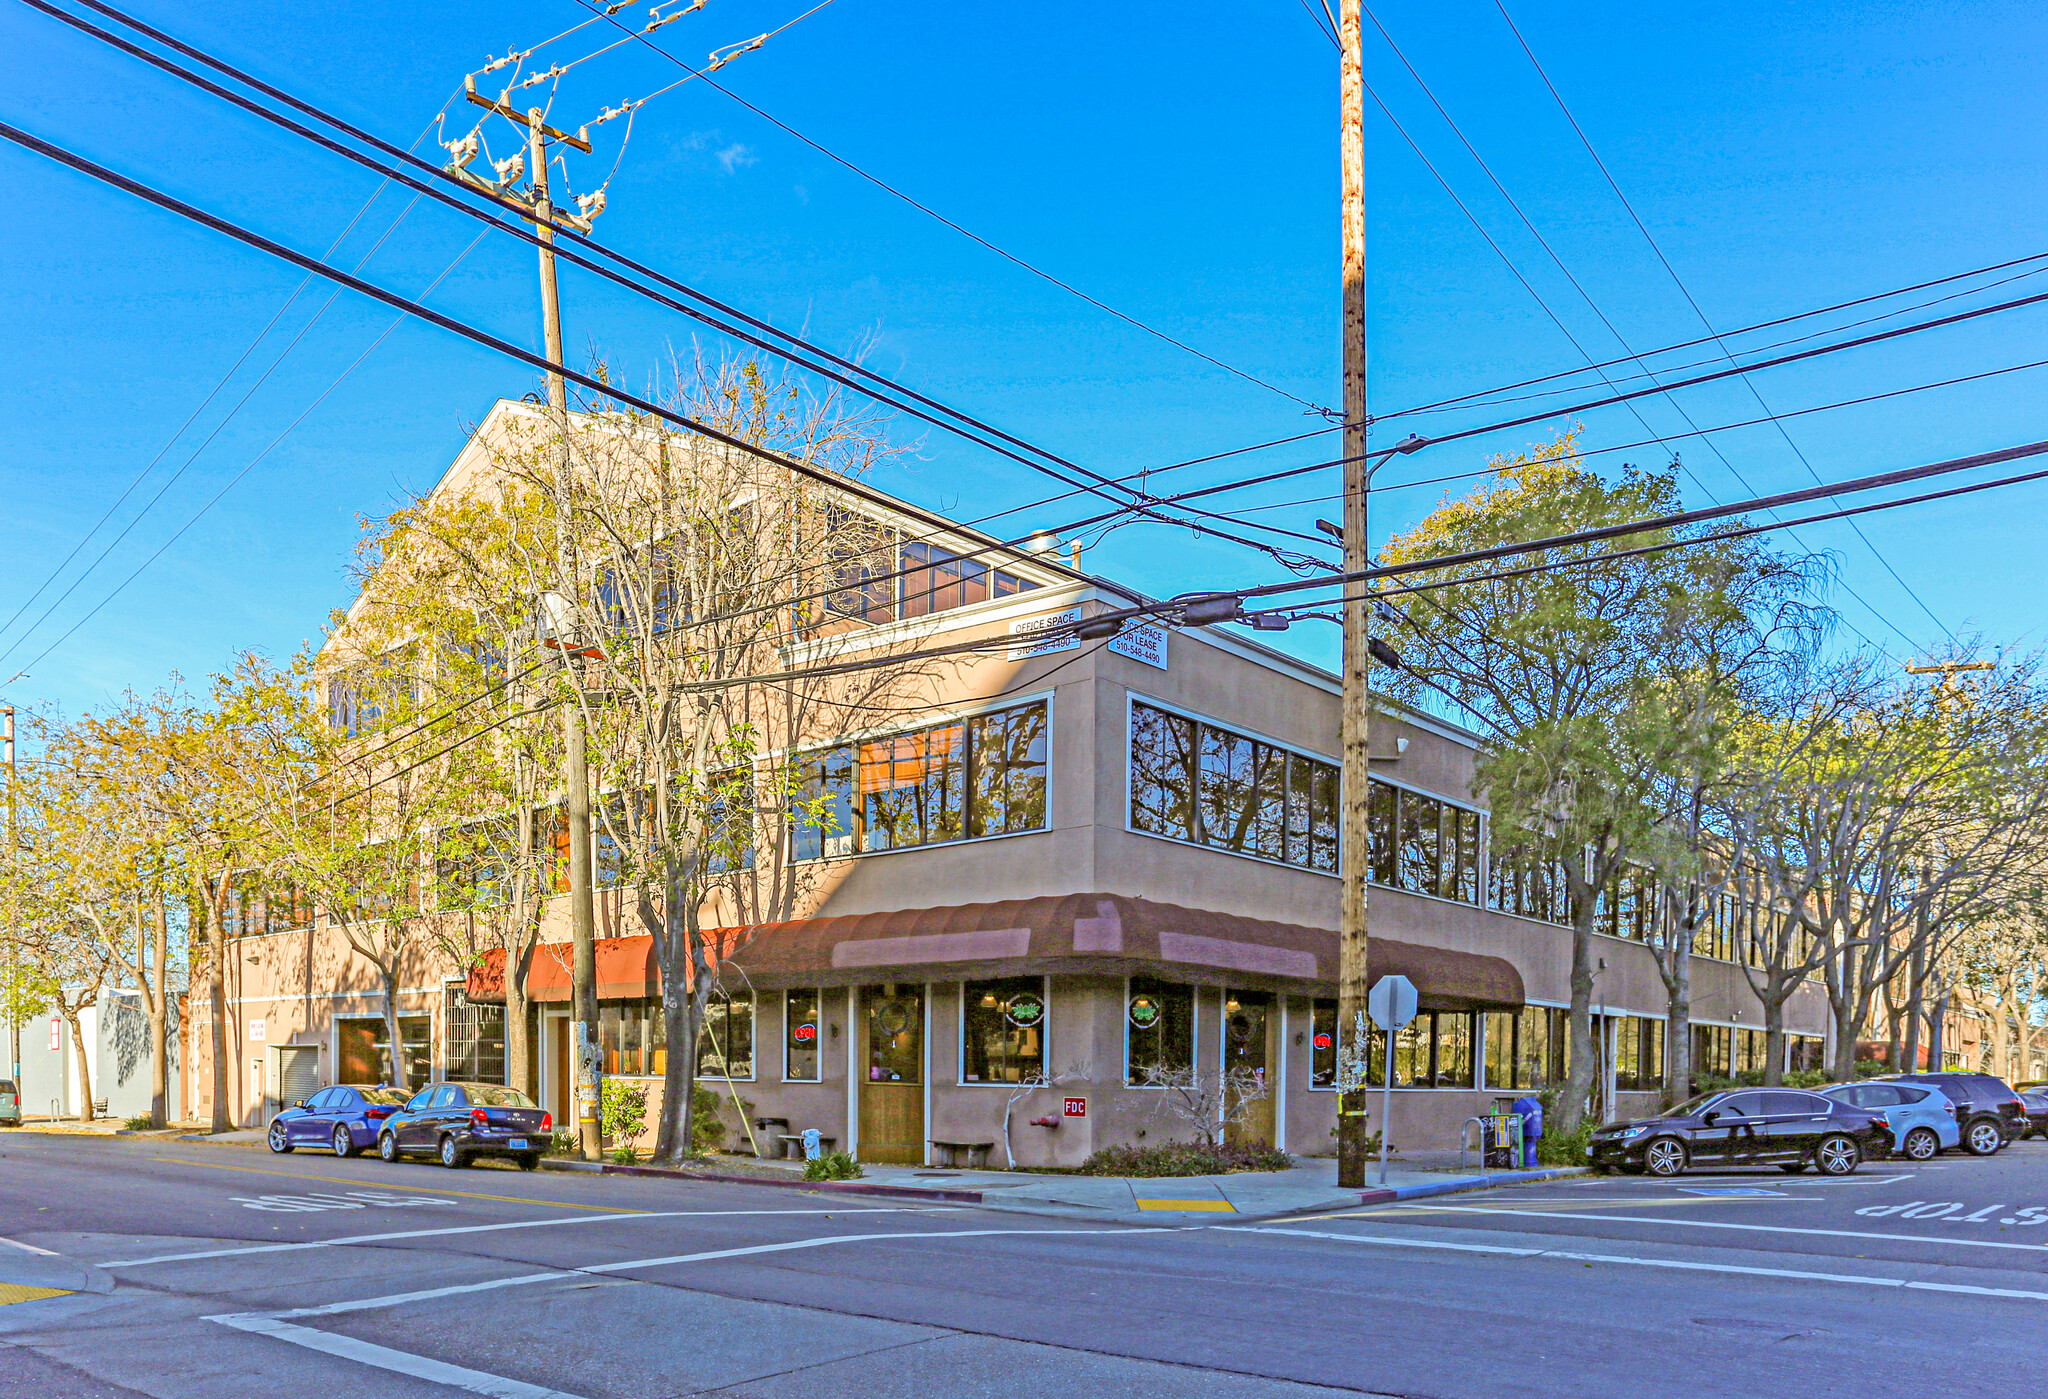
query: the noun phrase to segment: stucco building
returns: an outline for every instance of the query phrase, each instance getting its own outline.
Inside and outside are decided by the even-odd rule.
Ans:
[[[1227,627],[1130,629],[1110,643],[1039,640],[1047,624],[1142,599],[1050,552],[979,563],[965,557],[995,542],[963,526],[953,537],[904,544],[906,569],[841,647],[882,646],[912,628],[923,644],[1012,639],[946,667],[926,705],[850,734],[807,734],[795,754],[836,819],[789,836],[810,888],[798,918],[728,934],[704,1057],[734,1144],[814,1127],[868,1161],[931,1162],[948,1142],[991,1142],[1026,1165],[1074,1164],[1106,1144],[1187,1136],[1188,1085],[1256,1085],[1230,1132],[1312,1156],[1335,1151],[1339,678]],[[1478,737],[1436,717],[1383,703],[1373,725],[1372,974],[1405,973],[1419,986],[1423,1012],[1393,1045],[1392,1140],[1407,1149],[1447,1146],[1493,1098],[1562,1079],[1571,937],[1555,877],[1492,857],[1484,799],[1473,791]],[[312,919],[255,917],[228,969],[233,1117],[251,1123],[314,1082],[377,1080],[390,1061],[374,979],[317,910]],[[1646,1104],[1662,1084],[1664,991],[1641,932],[1649,900],[1624,884],[1605,901],[1598,945],[1604,1092],[1619,1110]],[[501,956],[466,968],[421,953],[400,989],[402,1036],[414,1077],[495,1078],[505,1074]],[[655,958],[620,890],[599,890],[599,985],[606,1072],[658,1079],[664,1060]],[[1761,1067],[1763,1018],[1726,929],[1704,936],[1692,974],[1697,1072]],[[535,1004],[532,1078],[559,1123],[568,1108],[567,918],[553,906],[526,984]],[[1810,984],[1787,1007],[1794,1063],[1822,1063],[1826,1003]],[[189,1099],[205,1111],[207,1027],[198,1024]],[[480,434],[526,408],[500,403]]]

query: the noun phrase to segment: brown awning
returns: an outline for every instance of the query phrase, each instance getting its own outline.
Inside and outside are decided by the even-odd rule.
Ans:
[[[821,918],[718,931],[720,961],[759,985],[842,984],[892,980],[933,980],[1037,973],[1166,974],[1247,986],[1325,993],[1335,990],[1338,935],[1333,931],[1106,894],[1084,894]],[[1401,973],[1416,984],[1423,1008],[1449,1010],[1520,1007],[1525,995],[1519,971],[1503,958],[1375,938],[1371,944],[1372,977]],[[651,937],[599,940],[599,997],[656,996],[659,983]],[[568,948],[562,944],[536,949],[528,994],[549,1001],[568,999]],[[471,1000],[502,1001],[502,953],[492,953],[470,977]]]

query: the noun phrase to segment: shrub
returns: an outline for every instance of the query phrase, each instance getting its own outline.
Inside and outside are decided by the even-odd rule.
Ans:
[[[831,1181],[856,1179],[864,1174],[863,1167],[845,1150],[836,1150],[817,1159],[806,1161],[803,1178],[808,1181]]]
[[[612,1139],[628,1160],[633,1159],[633,1143],[645,1132],[647,1097],[646,1085],[628,1080],[608,1077],[602,1081],[600,1105],[601,1129],[604,1135]]]
[[[144,1114],[127,1118],[124,1123],[124,1129],[131,1131],[141,1131],[150,1130],[152,1126],[150,1115]]]
[[[545,1150],[547,1154],[556,1156],[573,1157],[580,1155],[580,1146],[576,1132],[572,1130],[559,1130],[553,1133]]]
[[[1854,1067],[1859,1078],[1875,1077],[1893,1072],[1892,1066],[1882,1060],[1874,1059],[1857,1059]]]
[[[1172,1142],[1148,1146],[1120,1145],[1101,1148],[1078,1167],[1077,1174],[1152,1178],[1286,1170],[1295,1164],[1290,1154],[1264,1145],[1218,1144],[1206,1142]]]
[[[629,1145],[621,1145],[614,1148],[609,1154],[609,1158],[613,1163],[623,1165],[631,1165],[637,1163],[638,1155],[634,1148]]]
[[[1823,1087],[1835,1081],[1832,1074],[1824,1070],[1816,1070],[1794,1071],[1785,1075],[1784,1082],[1786,1086],[1795,1088],[1812,1089]]]
[[[1597,1123],[1589,1116],[1571,1133],[1565,1134],[1548,1131],[1537,1141],[1537,1160],[1539,1165],[1556,1166],[1583,1166],[1587,1164],[1591,1136]]]
[[[722,1148],[726,1135],[726,1127],[719,1117],[719,1110],[723,1099],[715,1090],[697,1082],[693,1085],[692,1108],[692,1144],[693,1154],[699,1155]]]

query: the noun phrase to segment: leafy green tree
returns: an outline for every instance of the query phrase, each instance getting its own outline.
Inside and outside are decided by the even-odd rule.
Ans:
[[[1589,1108],[1597,1062],[1593,1044],[1594,930],[1602,894],[1630,864],[1654,858],[1669,832],[1659,824],[1659,798],[1676,768],[1705,768],[1718,731],[1725,668],[1764,648],[1772,631],[1809,625],[1801,599],[1810,581],[1803,570],[1746,540],[1685,543],[1687,533],[1656,528],[1622,542],[1563,546],[1501,564],[1475,563],[1428,572],[1408,598],[1404,672],[1394,686],[1420,700],[1425,690],[1447,698],[1488,735],[1477,776],[1490,804],[1495,855],[1560,870],[1571,911],[1570,1040],[1559,1128],[1569,1134]],[[1445,501],[1384,551],[1387,563],[1408,563],[1663,516],[1680,508],[1675,469],[1649,473],[1626,467],[1612,483],[1587,469],[1571,436],[1521,456],[1495,459],[1491,476],[1468,496]],[[1598,555],[1673,543],[1681,546],[1619,558]]]

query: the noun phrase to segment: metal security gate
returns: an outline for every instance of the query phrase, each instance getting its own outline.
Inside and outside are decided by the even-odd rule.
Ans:
[[[279,1045],[270,1047],[273,1061],[269,1078],[273,1087],[266,1097],[264,1117],[266,1121],[280,1110],[309,1097],[321,1087],[318,1065],[318,1045]]]

